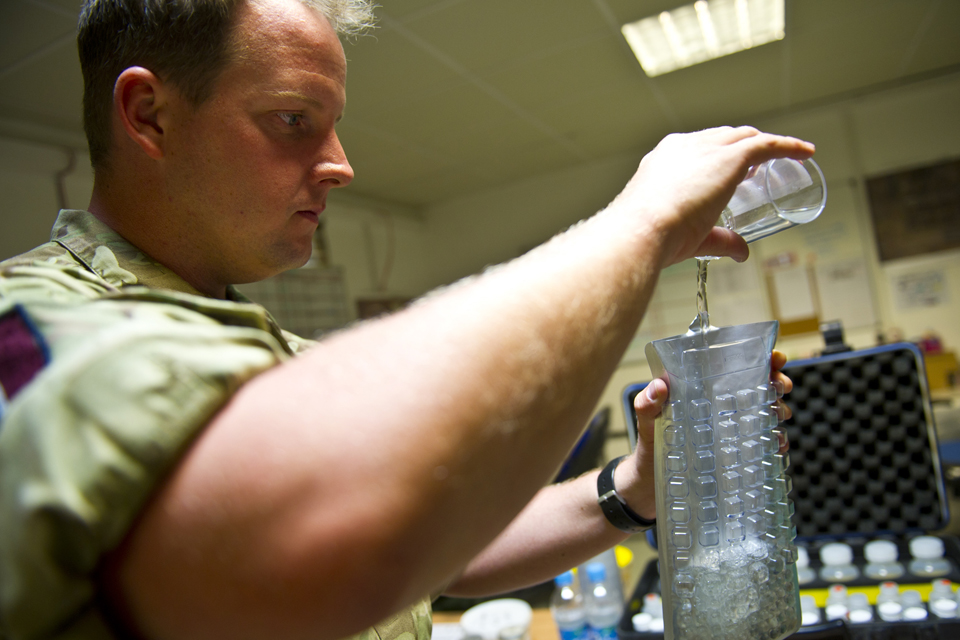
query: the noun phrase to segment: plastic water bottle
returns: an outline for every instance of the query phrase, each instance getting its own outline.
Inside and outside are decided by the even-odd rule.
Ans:
[[[603,563],[598,562],[587,565],[587,574],[589,585],[585,599],[586,620],[589,627],[591,640],[617,640],[617,626],[622,612],[623,604],[616,596],[615,591],[608,586],[607,570]]]
[[[932,536],[921,536],[911,540],[909,544],[910,552],[914,559],[909,563],[909,569],[912,574],[925,577],[938,577],[948,574],[951,568],[950,561],[944,558],[944,543],[940,538]]]
[[[661,596],[655,593],[649,593],[644,596],[641,613],[650,616],[648,628],[646,630],[652,633],[658,633],[662,634],[664,630],[663,606]]]
[[[809,626],[821,623],[821,615],[814,596],[807,594],[803,594],[800,599],[801,603],[801,622],[802,626]]]
[[[944,579],[933,581],[931,592],[928,600],[929,606],[929,610],[939,618],[946,619],[952,619],[957,618],[958,610],[958,604],[950,580]]]
[[[876,608],[878,617],[885,622],[893,622],[900,621],[903,616],[903,608],[900,599],[899,585],[896,582],[888,581],[881,584],[879,588],[879,593],[876,600]]]
[[[909,621],[918,621],[926,619],[928,614],[927,610],[923,602],[921,594],[916,590],[906,590],[901,593],[901,602],[903,609],[903,619]]]
[[[849,595],[847,605],[849,610],[847,618],[851,623],[858,624],[865,624],[873,621],[874,617],[872,608],[865,593],[858,592]]]
[[[834,584],[829,588],[825,609],[825,616],[827,621],[839,619],[846,619],[849,612],[848,603],[848,596],[846,587],[839,584]]]
[[[866,576],[875,580],[894,580],[902,576],[904,572],[904,566],[898,561],[898,551],[897,546],[894,542],[887,540],[873,540],[865,545],[864,554],[867,561],[863,571]]]
[[[820,548],[820,557],[823,564],[820,570],[820,578],[825,581],[833,583],[840,582],[848,582],[856,579],[859,575],[859,571],[856,566],[852,564],[853,554],[851,547],[844,543],[829,543]]]
[[[567,571],[555,578],[556,589],[552,595],[550,605],[551,613],[559,633],[560,640],[587,640],[586,615],[583,598],[578,588],[571,571]]]

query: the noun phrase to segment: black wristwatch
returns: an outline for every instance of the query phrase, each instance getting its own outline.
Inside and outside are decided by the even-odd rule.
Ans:
[[[611,461],[600,473],[597,480],[598,494],[598,503],[607,519],[619,530],[629,533],[639,533],[651,528],[656,524],[656,519],[649,520],[639,515],[630,508],[617,492],[614,483],[614,472],[618,465],[626,456],[621,456]]]

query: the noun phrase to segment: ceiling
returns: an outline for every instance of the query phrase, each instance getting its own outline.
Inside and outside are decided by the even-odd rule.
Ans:
[[[683,0],[381,0],[379,29],[345,46],[349,63],[347,112],[338,130],[357,175],[350,189],[355,195],[418,209],[461,195],[542,173],[620,154],[642,154],[668,132],[745,123],[868,92],[960,70],[960,3],[956,0],[786,0],[786,37],[781,41],[651,79],[647,78],[620,34],[619,25],[687,3]],[[80,0],[0,0],[0,135],[82,147],[81,107],[82,82],[73,39]]]

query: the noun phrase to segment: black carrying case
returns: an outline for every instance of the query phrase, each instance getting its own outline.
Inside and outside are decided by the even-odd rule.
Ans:
[[[793,482],[794,520],[798,533],[797,543],[808,547],[811,569],[819,569],[819,548],[828,542],[843,541],[854,547],[854,564],[864,567],[863,545],[873,539],[888,539],[898,543],[900,560],[907,568],[910,558],[908,546],[910,538],[944,528],[949,520],[948,502],[940,461],[922,354],[914,344],[899,343],[857,351],[851,351],[787,363],[783,371],[794,381],[793,391],[784,398],[794,415],[784,423],[790,443],[790,466],[787,470]],[[939,619],[931,613],[924,621],[875,622],[855,624],[840,620],[803,627],[791,637],[801,640],[909,640],[960,639],[960,619]],[[656,560],[649,562],[627,604],[617,631],[621,640],[655,640],[664,634],[634,631],[631,619],[647,594],[661,592]],[[942,537],[953,570],[945,578],[960,584],[960,542],[952,536]],[[630,385],[623,393],[624,408],[628,424],[636,424],[633,399],[648,383]],[[908,572],[896,581],[901,585],[930,585],[932,578],[913,576]],[[818,580],[801,586],[801,592],[828,588],[828,583]],[[874,586],[879,582],[866,578],[862,575],[846,587]]]

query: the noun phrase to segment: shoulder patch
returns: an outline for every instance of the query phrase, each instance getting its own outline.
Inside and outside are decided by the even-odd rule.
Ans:
[[[7,399],[12,400],[22,388],[28,384],[38,372],[42,370],[49,361],[49,350],[45,341],[21,305],[15,305],[0,316],[0,385]]]

